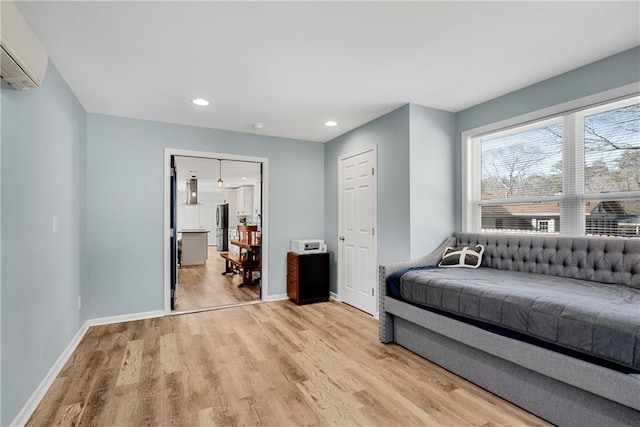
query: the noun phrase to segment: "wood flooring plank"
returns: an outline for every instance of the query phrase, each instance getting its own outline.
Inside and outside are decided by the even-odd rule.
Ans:
[[[180,349],[182,364],[183,364],[182,371],[184,382],[184,390],[189,412],[196,413],[205,408],[210,407],[212,399],[210,393],[211,384],[210,379],[210,361],[208,358],[208,353],[202,336],[196,335],[180,340],[180,345],[185,347],[185,353]]]
[[[378,393],[371,394],[367,389],[353,393],[354,397],[364,405],[360,409],[362,416],[370,422],[365,424],[376,425],[388,425],[392,424],[417,426],[424,425],[424,419],[416,416],[407,411],[402,410],[398,407],[392,408],[385,404],[385,397]]]
[[[111,411],[108,417],[108,422],[115,426],[135,426],[132,415],[137,413],[138,399],[138,383],[130,383],[132,384],[120,385],[116,385],[113,395],[110,401]]]
[[[375,426],[408,425],[450,426],[549,425],[542,420],[394,344],[384,345],[377,340],[377,320],[342,303],[330,302],[299,306],[287,301],[136,321],[91,328],[63,369],[28,422],[27,426],[59,425],[144,426],[198,425],[207,426],[303,426],[354,425]]]
[[[260,343],[262,337],[257,337],[253,329],[249,327],[235,326],[234,329],[243,347],[247,350],[250,355],[251,359],[257,361],[265,360],[265,356],[262,353]]]
[[[30,418],[28,422],[34,425],[49,425],[53,424],[54,420],[57,416],[57,412],[62,408],[68,406],[64,404],[66,393],[70,379],[67,377],[62,377],[58,376],[54,381],[46,394],[47,399],[40,403]]]
[[[181,371],[172,371],[163,376],[162,391],[161,418],[161,425],[183,425],[188,417],[187,406],[184,391],[184,385]]]
[[[351,426],[362,424],[358,420],[354,413],[357,409],[364,407],[357,399],[350,397],[343,393],[327,392],[327,388],[320,381],[308,380],[298,385],[299,390],[306,399],[312,401],[319,415],[330,424]]]
[[[137,383],[141,374],[141,370],[143,351],[143,340],[128,341],[125,351],[116,385],[119,386]]]
[[[178,352],[177,333],[168,333],[170,334],[165,334],[160,337],[160,356],[163,374],[169,374],[177,372],[180,370],[180,360]]]
[[[107,359],[107,354],[102,351],[95,351],[91,353],[86,352],[84,359],[85,363],[78,363],[76,374],[72,376],[68,373],[72,379],[69,383],[64,398],[61,403],[64,406],[80,403],[83,409],[87,399],[94,387],[96,382],[105,366]]]
[[[207,426],[216,427],[219,425],[216,421],[216,418],[212,407],[208,407],[198,411],[198,420],[200,426]]]
[[[242,283],[242,274],[234,274],[221,275],[225,270],[225,262],[215,247],[211,246],[208,249],[208,259],[204,265],[180,266],[178,270],[178,297],[176,301],[176,311],[184,311],[205,308],[218,307],[260,300],[260,284],[239,287]]]
[[[107,418],[111,415],[108,412],[111,406],[110,400],[113,394],[115,384],[118,372],[118,368],[112,368],[108,369],[103,369],[100,373],[93,387],[89,393],[87,399],[80,416],[80,423],[88,425],[99,425],[107,422],[100,419],[103,415]]]
[[[82,406],[79,402],[70,405],[62,406],[57,413],[55,418],[51,425],[55,426],[66,427],[75,426],[79,421],[79,417],[82,410]]]
[[[329,355],[323,348],[320,340],[315,340],[306,344],[306,351],[297,353],[292,353],[290,356],[302,369],[306,373],[313,378],[319,377],[326,381],[332,381],[332,378],[338,378],[341,380],[335,385],[339,388],[352,393],[364,390],[366,386],[347,368],[352,364],[346,363],[342,363],[338,354]]]
[[[137,398],[137,404],[135,410],[131,415],[132,423],[137,426],[144,426],[159,425],[161,418],[161,406],[162,402],[161,395],[161,391],[162,387],[160,378],[155,377],[153,378],[147,378],[139,382],[139,388]]]

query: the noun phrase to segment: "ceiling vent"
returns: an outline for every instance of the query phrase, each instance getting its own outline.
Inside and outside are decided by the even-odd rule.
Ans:
[[[47,69],[48,57],[46,50],[34,34],[13,2],[1,1],[0,45],[1,49],[0,64],[0,76],[2,80],[2,87],[20,90],[35,88],[41,85]]]

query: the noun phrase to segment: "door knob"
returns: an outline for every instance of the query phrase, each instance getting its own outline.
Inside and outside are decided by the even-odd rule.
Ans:
[[[345,239],[345,237],[343,236],[339,236],[339,240],[342,241],[346,240]]]

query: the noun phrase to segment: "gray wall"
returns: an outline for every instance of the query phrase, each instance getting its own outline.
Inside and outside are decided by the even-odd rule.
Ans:
[[[323,200],[324,188],[324,145],[310,142],[108,116],[88,114],[87,160],[88,210],[87,247],[89,251],[89,318],[160,310],[164,309],[163,282],[164,147],[262,157],[269,158],[269,295],[286,294],[286,253],[291,239],[324,236]]]
[[[0,201],[0,279],[2,287],[0,303],[1,425],[9,424],[68,344],[84,319],[163,309],[163,148],[168,147],[264,157],[270,158],[270,247],[269,279],[271,295],[285,294],[285,257],[290,239],[323,236],[332,252],[332,290],[336,292],[337,206],[337,162],[340,155],[378,144],[378,261],[384,263],[420,256],[453,229],[460,227],[460,132],[469,129],[634,82],[640,81],[640,48],[636,48],[455,114],[454,151],[449,142],[453,114],[408,104],[323,145],[290,140],[91,114],[87,115],[51,63],[43,87],[29,92],[2,91],[1,129],[2,141]],[[51,234],[51,216],[59,216],[59,233]],[[76,296],[83,296],[83,311],[76,311]],[[452,152],[455,168],[450,169]]]
[[[2,426],[11,422],[79,329],[81,313],[77,309],[77,296],[87,296],[85,244],[86,216],[85,159],[86,113],[51,62],[43,85],[38,89],[22,92],[2,89],[2,156],[1,160],[2,194],[2,302],[1,318],[2,336]],[[52,218],[58,216],[58,234],[52,234]]]
[[[640,46],[623,52],[552,78],[467,109],[456,114],[456,186],[457,190],[456,199],[456,228],[461,229],[461,132],[474,128],[570,101],[640,81]]]
[[[448,112],[412,104],[408,104],[347,133],[325,144],[325,240],[331,253],[331,290],[337,293],[338,209],[338,159],[342,156],[373,145],[378,147],[378,171],[377,175],[378,191],[378,260],[380,264],[417,258],[429,252],[445,238],[454,232],[455,204],[455,192],[453,172],[455,168],[455,114]]]
[[[325,180],[325,204],[324,211],[325,231],[324,238],[331,255],[331,291],[337,292],[338,206],[338,160],[340,156],[377,144],[378,154],[378,208],[377,212],[378,232],[378,262],[384,263],[408,259],[410,254],[409,231],[409,105],[405,105],[383,116],[330,141],[325,144],[324,172]]]
[[[410,103],[410,150],[409,154],[410,172],[410,259],[416,259],[429,253],[455,231],[455,177],[453,173],[455,169],[455,114]]]

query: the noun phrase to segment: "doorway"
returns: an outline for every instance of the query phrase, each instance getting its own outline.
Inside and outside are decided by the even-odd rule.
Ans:
[[[268,293],[267,267],[268,227],[268,159],[262,158],[172,149],[165,149],[165,163],[168,167],[165,173],[165,259],[165,312],[189,312],[263,301]],[[255,263],[228,263],[228,259],[236,260],[247,254],[247,247],[236,233],[238,225],[254,230],[253,245],[248,247]],[[226,218],[220,216],[228,211]],[[243,205],[237,203],[241,198]]]
[[[339,188],[338,215],[339,243],[338,252],[338,287],[342,301],[376,317],[377,311],[376,281],[377,255],[377,239],[376,235],[377,219],[377,150],[375,146],[364,150],[340,157],[338,168],[338,184]]]

